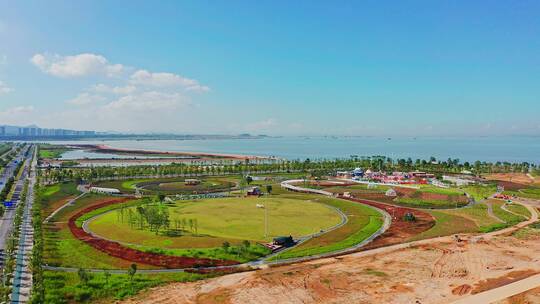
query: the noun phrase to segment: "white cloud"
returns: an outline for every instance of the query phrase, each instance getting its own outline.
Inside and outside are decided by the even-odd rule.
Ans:
[[[9,116],[14,115],[27,114],[33,112],[35,108],[32,106],[15,106],[17,107],[8,108],[7,110],[3,111],[0,112],[0,117],[3,116]]]
[[[81,93],[76,97],[72,99],[67,101],[66,103],[73,105],[82,106],[94,104],[98,102],[101,102],[107,100],[102,96],[98,95],[94,95],[86,92],[82,92],[84,93]]]
[[[0,95],[9,93],[13,91],[13,89],[7,86],[4,82],[0,81]]]
[[[30,60],[32,64],[33,64],[46,73],[54,76],[66,78],[75,77],[79,77],[91,75],[105,75],[109,77],[112,77],[120,75],[124,69],[124,66],[120,64],[109,64],[108,60],[103,56],[89,53],[80,54],[71,56],[67,56],[40,54],[35,54]]]
[[[189,91],[197,91],[204,92],[209,91],[209,87],[201,85],[198,81],[181,76],[176,74],[170,73],[152,73],[146,70],[138,70],[131,75],[130,79],[130,83],[139,85],[157,87],[181,87]]]
[[[191,128],[199,122],[201,115],[205,118],[207,113],[197,113],[197,104],[191,104],[190,93],[195,91],[202,92],[209,91],[208,87],[200,84],[197,80],[191,79],[172,73],[156,73],[142,69],[136,69],[119,64],[112,64],[103,56],[89,53],[70,56],[65,56],[37,53],[30,59],[31,63],[47,74],[63,78],[70,78],[88,76],[120,76],[112,78],[96,77],[99,81],[81,90],[79,95],[64,103],[74,106],[58,109],[49,115],[39,115],[38,110],[31,115],[20,117],[18,121],[31,120],[35,123],[45,126],[61,126],[67,128],[85,128],[101,130],[140,131],[156,130],[174,132]],[[190,111],[184,111],[188,106]]]
[[[128,95],[122,97],[104,106],[103,109],[107,111],[138,111],[143,112],[161,110],[174,110],[181,106],[190,104],[188,99],[178,93],[166,93],[154,91],[144,92],[140,94]]]
[[[0,65],[6,65],[8,63],[7,56],[5,55],[0,55]]]
[[[0,122],[3,124],[23,125],[27,125],[35,123],[35,116],[36,112],[34,107],[30,105],[31,106],[17,106],[6,109],[0,112]],[[45,115],[40,115],[41,118]]]
[[[101,93],[110,93],[120,95],[125,95],[130,94],[136,91],[136,87],[132,85],[120,86],[110,86],[103,84],[98,84],[94,86],[93,85],[92,90]]]

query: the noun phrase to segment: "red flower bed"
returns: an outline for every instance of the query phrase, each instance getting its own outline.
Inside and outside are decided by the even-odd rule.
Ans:
[[[507,181],[497,181],[497,184],[500,186],[504,187],[504,190],[516,191],[517,190],[524,189],[528,188],[529,185],[525,184],[523,184]]]
[[[463,194],[461,195],[457,194],[453,195],[449,195],[436,193],[423,192],[421,195],[421,199],[426,200],[438,200],[454,202],[456,201],[459,202],[466,202],[468,201],[467,197]]]
[[[76,238],[103,252],[115,257],[133,262],[167,268],[191,268],[196,267],[225,266],[238,264],[240,262],[229,260],[201,259],[197,258],[174,256],[164,255],[144,252],[127,247],[117,243],[92,236],[76,225],[76,220],[83,215],[94,210],[113,204],[124,202],[126,199],[115,199],[91,206],[78,212],[70,218],[68,224],[71,231]]]
[[[430,201],[431,200],[445,201],[456,202],[454,201],[461,202],[467,202],[467,197],[464,195],[454,194],[456,195],[451,195],[439,193],[425,192],[420,192],[416,189],[400,188],[395,188],[396,191],[400,197],[413,198],[417,198],[417,199]]]

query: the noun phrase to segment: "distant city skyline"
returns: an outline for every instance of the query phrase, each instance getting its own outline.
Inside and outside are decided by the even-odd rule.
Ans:
[[[17,138],[15,137],[26,138],[30,138],[49,137],[53,138],[58,137],[65,137],[74,136],[87,137],[96,136],[97,134],[95,131],[83,130],[52,129],[50,128],[41,128],[37,126],[18,126],[0,125],[0,138],[4,137]]]
[[[539,3],[532,1],[511,2],[489,1],[361,3],[311,1],[259,3],[246,1],[214,1],[210,3],[191,1],[129,2],[16,1],[0,1],[0,125],[37,126],[47,129],[114,131],[128,133],[313,135],[398,136],[453,136],[540,135],[540,67],[540,46],[536,42],[540,33]]]

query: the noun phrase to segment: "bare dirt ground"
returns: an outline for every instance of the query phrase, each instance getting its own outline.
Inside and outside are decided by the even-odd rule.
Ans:
[[[535,184],[533,183],[539,184],[540,182],[540,178],[536,177],[536,178],[531,179],[531,177],[526,174],[522,173],[496,173],[494,174],[490,174],[485,176],[486,179],[490,180],[494,180],[511,182],[521,184]]]
[[[367,256],[356,254],[243,273],[233,274],[198,282],[184,284],[178,283],[153,289],[124,303],[423,303],[449,303],[465,296],[498,287],[540,272],[540,234],[534,234],[524,238],[517,238],[513,236],[503,236],[486,239],[472,236],[464,237],[462,241],[433,242],[429,244]],[[534,302],[501,302],[505,303],[535,303],[540,293],[533,290],[526,294],[513,297],[530,298]]]

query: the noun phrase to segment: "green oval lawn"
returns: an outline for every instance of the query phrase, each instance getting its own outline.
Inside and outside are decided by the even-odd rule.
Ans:
[[[173,248],[200,248],[220,246],[225,240],[236,244],[243,240],[258,241],[268,241],[277,236],[286,236],[290,235],[297,237],[315,233],[334,226],[341,222],[341,218],[337,211],[323,204],[307,200],[284,198],[223,198],[184,202],[178,202],[169,207],[171,226],[175,226],[174,220],[187,219],[198,219],[198,232],[196,236],[190,233],[177,237],[172,237],[144,230],[130,228],[128,222],[121,223],[117,210],[102,215],[92,220],[89,224],[89,228],[97,235],[122,242],[154,247]],[[269,237],[264,238],[265,209],[257,208],[257,204],[267,206]]]

